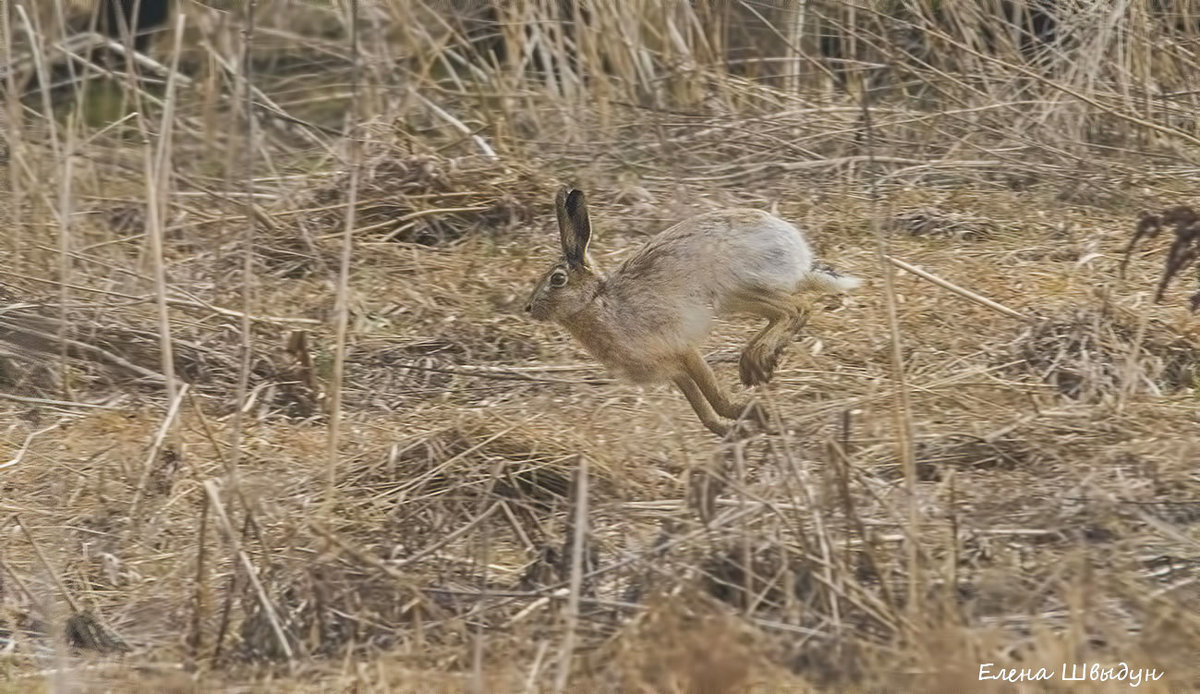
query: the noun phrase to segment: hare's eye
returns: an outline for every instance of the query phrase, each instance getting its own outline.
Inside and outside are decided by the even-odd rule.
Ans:
[[[553,287],[563,287],[567,282],[567,273],[559,271],[552,274],[550,278],[550,285]]]

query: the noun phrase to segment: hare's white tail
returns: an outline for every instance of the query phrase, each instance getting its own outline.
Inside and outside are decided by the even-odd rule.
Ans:
[[[828,264],[816,260],[805,278],[805,284],[814,289],[835,293],[843,293],[851,291],[857,288],[862,284],[862,279],[841,273]]]

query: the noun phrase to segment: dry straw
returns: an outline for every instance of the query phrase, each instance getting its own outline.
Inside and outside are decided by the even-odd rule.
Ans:
[[[1197,330],[1177,282],[1153,302],[1170,239],[1129,240],[1139,215],[1198,203],[1198,19],[1188,2],[1069,3],[613,2],[378,0],[368,3],[183,3],[144,53],[126,36],[100,36],[78,3],[3,3],[5,115],[0,249],[0,530],[5,586],[0,593],[0,659],[15,685],[105,689],[274,686],[294,690],[670,691],[976,689],[981,662],[1013,667],[1123,661],[1166,674],[1149,691],[1194,688],[1200,621],[1193,612],[1200,500],[1195,429]],[[552,192],[564,183],[586,187],[608,267],[687,214],[725,206],[759,206],[803,226],[818,251],[869,282],[858,297],[821,303],[770,385],[756,391],[779,431],[724,443],[709,436],[671,392],[622,385],[553,329],[525,320],[520,307],[547,253],[556,248]],[[718,377],[731,380],[750,325],[722,323],[707,348]]]

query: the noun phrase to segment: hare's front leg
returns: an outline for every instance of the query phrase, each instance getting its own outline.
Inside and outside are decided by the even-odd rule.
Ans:
[[[750,402],[742,403],[734,403],[720,386],[711,368],[699,353],[693,349],[681,356],[681,363],[686,373],[696,385],[715,411],[723,417],[734,420],[745,417],[752,418],[765,427],[770,419],[758,404]]]
[[[683,393],[700,420],[708,429],[717,435],[723,437],[727,435],[730,427],[721,421],[697,384],[685,373],[681,373],[672,380]]]

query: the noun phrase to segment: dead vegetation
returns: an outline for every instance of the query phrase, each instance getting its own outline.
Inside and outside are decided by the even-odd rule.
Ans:
[[[979,665],[1057,668],[1084,661],[1158,670],[1150,692],[1199,688],[1200,477],[1196,470],[1196,327],[1169,284],[1194,258],[1195,214],[1183,205],[1198,184],[1197,19],[1184,2],[1129,2],[1119,18],[1083,3],[799,4],[357,2],[357,50],[349,48],[350,6],[259,0],[253,33],[239,3],[187,4],[179,56],[167,30],[128,77],[117,61],[94,66],[45,2],[4,3],[5,106],[0,293],[0,691],[117,689],[347,691],[1012,691],[1007,683],[978,680]],[[551,192],[564,182],[587,188],[607,268],[682,215],[730,204],[767,208],[808,228],[817,248],[870,285],[848,301],[822,304],[760,398],[782,430],[723,445],[708,435],[673,394],[615,383],[555,329],[527,321],[519,309],[555,238]],[[749,325],[721,325],[709,359],[730,383]],[[43,100],[36,57],[48,57],[63,81]],[[187,82],[166,87],[176,56]],[[349,274],[339,275],[349,225]]]
[[[1200,217],[1190,206],[1182,205],[1164,210],[1161,214],[1153,214],[1143,211],[1139,215],[1135,233],[1126,249],[1121,268],[1122,274],[1136,245],[1141,238],[1154,238],[1162,230],[1163,226],[1173,226],[1175,237],[1168,251],[1164,269],[1154,296],[1155,302],[1161,301],[1170,282],[1177,274],[1194,263],[1200,250],[1192,247],[1200,237]],[[1193,312],[1200,307],[1200,291],[1190,297],[1190,305]]]
[[[1064,315],[1047,317],[1023,331],[1013,343],[1012,355],[1022,367],[1069,398],[1091,400],[1142,393],[1158,396],[1183,391],[1189,392],[1197,386],[1198,345],[1158,322],[1153,323],[1128,311],[1102,307],[1074,308]]]

